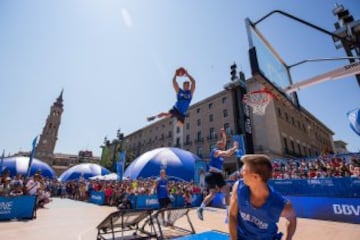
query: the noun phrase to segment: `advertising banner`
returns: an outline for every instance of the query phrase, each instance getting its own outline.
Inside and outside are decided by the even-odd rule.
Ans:
[[[99,205],[103,205],[105,202],[105,193],[103,192],[91,191],[90,195],[89,202],[94,203]]]
[[[270,180],[269,183],[274,189],[284,195],[299,196],[326,197],[353,198],[360,197],[360,178],[343,177],[341,178],[330,178],[308,179],[294,179],[274,180]]]
[[[33,219],[34,215],[36,200],[36,196],[19,196],[15,197],[0,197],[0,220],[21,219]]]
[[[286,196],[292,203],[294,207],[296,213],[298,217],[305,218],[328,220],[360,224],[360,198],[337,198],[315,197],[302,197]]]
[[[116,169],[118,177],[118,181],[122,181],[123,177],[125,162],[126,156],[126,152],[124,151],[120,151],[119,154],[119,158],[117,162],[116,160]]]
[[[207,163],[203,160],[197,160],[195,161],[194,178],[194,183],[197,185],[201,188],[205,188],[205,176],[207,169]]]
[[[238,142],[239,147],[238,148],[237,153],[236,151],[236,156],[237,158],[241,158],[242,156],[246,154],[246,150],[245,146],[244,135],[233,135],[233,140],[234,142]]]
[[[136,208],[139,209],[146,209],[150,208],[152,209],[159,208],[159,203],[156,195],[146,196],[148,195],[139,195],[138,197],[137,195]]]

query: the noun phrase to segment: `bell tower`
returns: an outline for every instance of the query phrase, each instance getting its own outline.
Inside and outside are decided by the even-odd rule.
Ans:
[[[59,96],[53,104],[50,109],[50,113],[47,118],[45,125],[43,128],[39,141],[36,147],[35,157],[47,163],[51,166],[53,162],[54,155],[54,151],[57,139],[58,132],[61,121],[61,116],[63,112],[63,89]]]

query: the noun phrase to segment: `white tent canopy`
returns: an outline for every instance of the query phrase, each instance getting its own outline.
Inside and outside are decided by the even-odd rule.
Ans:
[[[88,178],[92,180],[97,180],[112,181],[118,180],[118,175],[115,173],[109,173],[111,174],[103,175],[99,175]],[[123,177],[123,180],[127,180],[127,178],[125,177]]]

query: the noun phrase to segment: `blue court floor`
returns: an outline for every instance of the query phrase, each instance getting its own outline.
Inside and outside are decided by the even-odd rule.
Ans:
[[[229,238],[229,234],[221,232],[215,231],[207,231],[205,232],[204,232],[192,235],[191,235],[173,239],[176,240],[215,240],[213,239],[220,240],[228,240]]]

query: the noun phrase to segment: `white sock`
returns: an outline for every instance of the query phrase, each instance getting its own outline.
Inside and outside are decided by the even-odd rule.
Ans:
[[[200,208],[204,209],[206,206],[204,203],[201,203]]]
[[[225,224],[228,224],[229,220],[229,215],[228,206],[226,206],[226,211],[225,222],[224,220]]]

